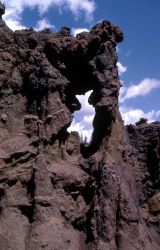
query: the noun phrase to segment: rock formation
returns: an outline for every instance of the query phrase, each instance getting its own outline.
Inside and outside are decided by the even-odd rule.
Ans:
[[[125,127],[118,110],[118,97],[120,85],[117,68],[116,44],[124,39],[120,28],[106,21],[97,24],[88,32],[83,32],[75,37],[71,37],[69,28],[63,27],[60,32],[52,33],[48,28],[38,33],[31,29],[12,32],[6,25],[4,21],[0,19],[0,182],[0,245],[2,250],[122,250],[156,250],[160,249],[160,141],[160,122],[149,124],[145,122]],[[95,115],[93,123],[94,129],[91,144],[87,147],[80,147],[80,139],[78,134],[74,132],[70,134],[66,131],[72,121],[74,111],[80,109],[81,105],[75,95],[84,94],[89,90],[93,90],[88,102],[95,107]],[[0,16],[4,14],[5,8],[0,5]]]

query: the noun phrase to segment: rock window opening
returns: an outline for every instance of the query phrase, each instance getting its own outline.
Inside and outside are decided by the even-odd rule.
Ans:
[[[88,103],[88,99],[92,92],[92,90],[89,91],[84,94],[86,95],[76,95],[77,98],[81,104],[81,108],[79,111],[75,111],[74,114],[74,118],[71,125],[68,129],[68,132],[75,131],[77,131],[78,132],[81,139],[81,142],[86,142],[88,145],[90,142],[92,137],[93,129],[93,124],[92,126],[94,116],[95,114],[95,110],[93,106]]]

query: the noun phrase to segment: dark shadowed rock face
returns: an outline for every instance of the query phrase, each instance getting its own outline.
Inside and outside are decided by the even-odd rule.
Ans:
[[[70,34],[70,30],[66,27],[56,34],[47,29],[37,33],[32,29],[13,32],[7,27],[3,20],[0,20],[0,179],[0,244],[2,250],[99,250],[160,250],[159,226],[160,216],[160,191],[159,186],[160,178],[159,174],[160,160],[160,123],[155,123],[148,125],[143,123],[125,128],[118,111],[118,97],[120,85],[117,70],[116,43],[123,41],[123,35],[119,28],[106,20],[93,27],[89,33],[84,32],[73,38]],[[71,124],[75,110],[79,110],[81,106],[76,97],[77,94],[84,94],[89,90],[93,90],[88,102],[95,107],[94,130],[91,144],[86,148],[80,146],[80,139],[77,133],[68,134],[67,129]],[[0,7],[0,16],[4,9]]]

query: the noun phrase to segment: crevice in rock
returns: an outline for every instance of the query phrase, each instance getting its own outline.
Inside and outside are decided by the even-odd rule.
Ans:
[[[119,248],[119,242],[120,238],[119,231],[119,225],[121,217],[120,204],[119,205],[120,199],[120,195],[119,195],[117,203],[116,218],[116,230],[115,241],[117,249],[118,250]]]
[[[99,211],[97,211],[95,207],[95,200],[98,199],[99,195],[99,191],[101,190],[101,167],[98,163],[99,166],[97,170],[90,175],[94,175],[94,178],[89,181],[92,181],[87,183],[88,185],[86,188],[84,198],[86,202],[86,204],[90,205],[90,207],[87,213],[86,214],[86,222],[85,226],[86,240],[86,244],[92,243],[96,241],[95,235],[98,233],[99,229],[95,224],[99,223],[97,222],[96,221],[97,213],[101,212]],[[94,162],[94,166],[96,164],[95,160]],[[96,206],[100,206],[96,203]],[[88,186],[88,190],[87,188]]]
[[[18,181],[18,179],[11,179],[13,180],[8,180],[8,182],[7,182],[9,187],[11,187],[15,185]]]
[[[86,220],[86,229],[85,227],[86,233],[86,243],[88,244],[95,241],[95,237],[93,233],[93,229],[94,231],[93,227],[92,222],[94,215],[94,208],[93,204],[92,204],[88,212],[87,211]]]
[[[33,169],[32,175],[30,179],[27,184],[27,193],[32,200],[34,197],[35,190],[36,186],[35,181],[35,169]]]
[[[2,209],[1,200],[4,195],[4,189],[2,188],[0,188],[0,216],[2,212]]]
[[[2,188],[0,188],[0,201],[1,199],[4,195],[4,189]]]
[[[69,135],[69,131],[68,133],[67,129],[69,125],[68,123],[67,125],[62,128],[56,135],[54,134],[52,134],[52,135],[48,142],[45,142],[48,144],[52,146],[55,142],[57,139],[59,142],[59,149],[61,145],[64,144],[67,139]]]
[[[33,216],[34,218],[34,206],[32,202],[31,201],[31,206],[28,206],[24,205],[18,206],[18,207],[22,214],[28,218],[29,223],[32,223],[34,220]]]
[[[92,201],[93,198],[95,194],[95,180],[91,179],[87,182],[87,183],[85,187],[82,191],[82,195],[87,205],[89,205]]]
[[[153,182],[153,183],[158,184],[157,181],[160,182],[160,161],[159,163],[160,157],[158,153],[158,142],[157,145],[154,145],[151,140],[149,147],[148,146],[147,159],[147,163],[148,169],[150,173],[150,177]],[[153,167],[154,165],[154,169]]]
[[[24,152],[16,152],[10,155],[9,158],[4,159],[5,163],[9,164],[10,166],[14,166],[18,163],[24,163],[26,162],[35,156],[35,154],[31,152],[27,151],[22,151]]]
[[[76,230],[77,229],[79,231],[84,231],[85,233],[86,223],[87,223],[86,219],[86,215],[85,215],[83,216],[82,216],[73,221],[72,224]]]
[[[93,219],[93,213],[94,207],[92,204],[91,206],[87,212],[87,213],[80,217],[76,219],[72,222],[73,227],[79,231],[81,232],[82,231],[85,233],[86,237],[85,241],[87,245],[88,244],[92,242],[94,242],[95,238],[92,230],[93,230],[92,224],[91,220]]]
[[[64,187],[64,189],[66,193],[71,195],[74,201],[76,201],[78,197],[81,193],[81,191],[82,187],[76,186],[77,185],[72,183],[70,186],[68,186]]]
[[[23,214],[27,217],[30,223],[32,223],[34,220],[35,206],[35,202],[34,198],[36,185],[35,182],[35,171],[37,170],[33,169],[32,175],[30,179],[27,184],[27,194],[30,201],[31,206],[21,206],[20,209],[22,213]]]
[[[41,83],[42,80],[41,79],[37,79],[37,83],[36,81],[32,83],[31,78],[30,80],[29,75],[26,75],[23,80],[22,90],[22,94],[25,96],[26,96],[27,101],[26,108],[26,113],[36,115],[40,118],[38,119],[42,119],[47,116],[48,97],[48,94],[49,88],[46,83]],[[45,102],[45,106],[44,104]]]

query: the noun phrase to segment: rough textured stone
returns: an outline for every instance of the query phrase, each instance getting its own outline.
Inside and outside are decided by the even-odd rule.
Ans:
[[[160,203],[159,199],[160,187],[160,122],[149,124],[143,118],[136,126],[130,125],[125,128],[118,110],[118,97],[120,86],[117,67],[116,43],[123,41],[123,34],[119,28],[106,20],[94,26],[90,32],[83,32],[75,37],[71,37],[69,28],[63,27],[60,32],[54,33],[47,29],[37,33],[32,29],[13,32],[7,27],[4,21],[0,19],[0,182],[0,244],[2,250],[45,250],[142,250],[158,250],[160,245],[159,229],[160,217]],[[75,133],[68,134],[67,129],[72,122],[74,110],[79,110],[81,106],[75,95],[82,94],[89,90],[93,90],[88,102],[95,107],[95,115],[93,123],[94,129],[90,146],[81,144],[79,136]],[[0,6],[0,15],[3,15],[3,6]]]

